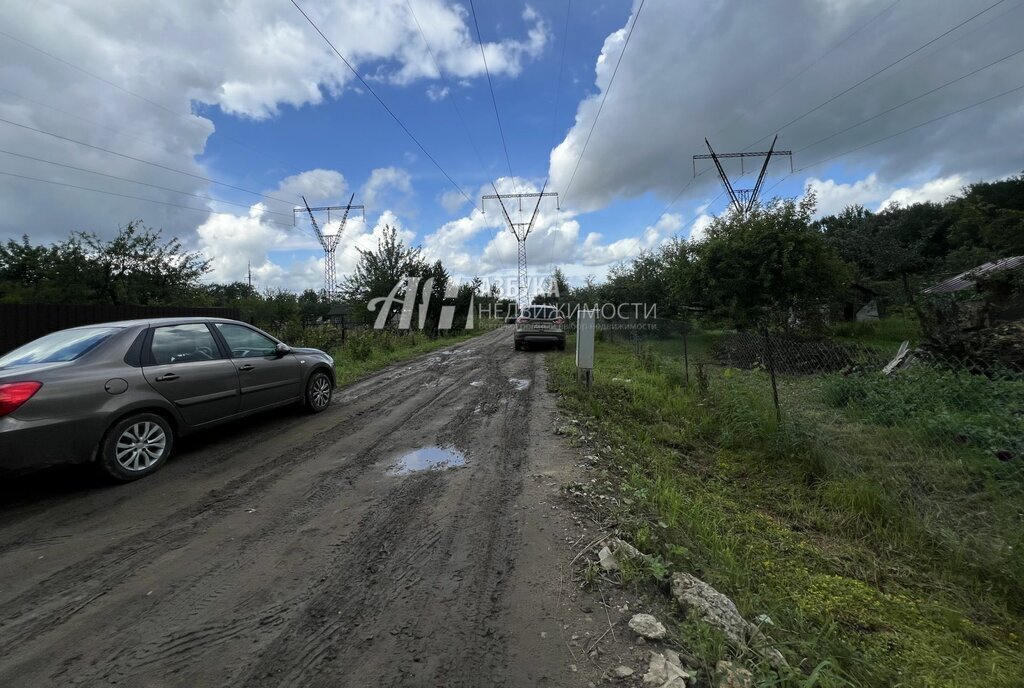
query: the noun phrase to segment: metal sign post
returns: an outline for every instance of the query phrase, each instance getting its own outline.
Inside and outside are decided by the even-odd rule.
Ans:
[[[585,384],[588,390],[592,387],[593,381],[594,353],[597,310],[578,310],[576,349],[577,381]]]

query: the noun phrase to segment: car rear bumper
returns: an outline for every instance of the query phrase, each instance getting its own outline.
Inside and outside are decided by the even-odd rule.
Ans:
[[[23,421],[11,416],[0,418],[0,469],[11,470],[43,467],[51,465],[89,461],[92,450],[98,441],[93,442],[85,441],[84,430],[79,422],[63,420],[45,420]]]
[[[518,343],[564,343],[565,339],[565,332],[517,332],[515,335],[515,341]]]

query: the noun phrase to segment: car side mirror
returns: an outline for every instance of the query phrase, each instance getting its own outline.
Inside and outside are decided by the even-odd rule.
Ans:
[[[279,342],[275,348],[275,353],[278,358],[282,357],[290,352],[291,348],[287,345],[283,343]]]

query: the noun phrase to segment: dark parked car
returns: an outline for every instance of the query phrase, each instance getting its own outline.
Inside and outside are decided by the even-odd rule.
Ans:
[[[0,468],[17,469],[63,463],[93,461],[115,480],[133,480],[154,472],[166,461],[176,438],[202,428],[279,406],[302,404],[311,412],[323,411],[330,402],[335,381],[333,359],[321,350],[292,348],[246,323],[216,318],[169,318],[88,325],[51,333],[0,357]]]
[[[553,344],[559,349],[564,351],[566,344],[564,327],[564,320],[555,306],[545,305],[534,305],[523,308],[521,315],[515,320],[514,347],[517,352],[529,344]]]

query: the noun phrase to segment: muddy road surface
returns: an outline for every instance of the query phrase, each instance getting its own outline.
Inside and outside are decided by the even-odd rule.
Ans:
[[[511,334],[503,329],[378,373],[337,392],[331,408],[316,417],[282,410],[186,439],[163,470],[140,482],[113,487],[80,466],[4,479],[0,500],[0,686],[510,686],[574,684],[558,634],[559,536],[540,516],[571,453],[552,432],[554,406],[544,380],[544,352],[513,353]]]

